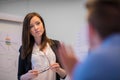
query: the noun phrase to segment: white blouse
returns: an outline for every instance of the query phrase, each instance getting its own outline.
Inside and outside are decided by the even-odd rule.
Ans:
[[[55,54],[47,42],[47,46],[46,51],[44,54],[42,51],[40,51],[39,47],[35,44],[34,43],[32,54],[32,60],[31,58],[32,65],[32,69],[35,69],[40,71],[44,70],[49,67],[50,64],[54,64],[56,62],[56,58]],[[48,70],[44,72],[39,74],[38,77],[37,77],[34,79],[32,80],[56,80],[56,73],[49,69],[50,70]]]

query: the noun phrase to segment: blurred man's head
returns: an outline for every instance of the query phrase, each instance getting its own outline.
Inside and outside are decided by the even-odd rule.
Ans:
[[[88,15],[88,20],[90,27],[89,26],[90,34],[90,42],[91,46],[95,47],[93,46],[95,46],[101,41],[105,39],[111,35],[118,33],[120,33],[120,0],[88,0],[88,4],[87,2],[86,6],[88,10],[89,16]]]

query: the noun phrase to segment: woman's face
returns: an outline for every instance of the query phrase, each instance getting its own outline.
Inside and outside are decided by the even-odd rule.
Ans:
[[[35,16],[30,20],[30,32],[34,38],[42,37],[43,32],[44,34],[44,29],[43,24],[39,17]]]

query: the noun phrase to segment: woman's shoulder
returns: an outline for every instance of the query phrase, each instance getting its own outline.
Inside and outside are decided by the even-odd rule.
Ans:
[[[60,41],[59,40],[51,39],[50,40],[50,45],[53,46],[59,47],[58,46],[60,45]]]
[[[22,44],[19,49],[20,54],[22,50]]]
[[[59,40],[51,39],[50,40],[55,43],[60,43],[60,41]]]

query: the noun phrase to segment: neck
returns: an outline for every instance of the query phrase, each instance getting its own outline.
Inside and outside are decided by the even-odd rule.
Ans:
[[[92,38],[91,49],[96,49],[97,48],[101,45],[102,41],[102,40],[98,34],[97,34]]]
[[[37,37],[36,39],[35,37],[35,42],[39,47],[41,43],[41,37]]]

